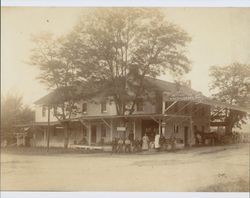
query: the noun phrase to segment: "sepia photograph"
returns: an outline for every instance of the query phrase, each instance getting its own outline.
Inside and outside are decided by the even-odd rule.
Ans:
[[[239,192],[249,193],[250,131],[250,8],[221,7],[57,7],[1,7],[1,176],[0,191],[83,192]]]

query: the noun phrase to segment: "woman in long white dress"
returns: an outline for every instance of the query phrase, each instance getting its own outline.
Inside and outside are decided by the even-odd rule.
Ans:
[[[147,135],[145,133],[142,139],[142,150],[148,150],[149,149],[149,145],[148,142],[149,144],[149,139]]]
[[[160,135],[158,132],[155,136],[155,149],[159,151],[160,147],[160,141],[159,143],[160,139]]]

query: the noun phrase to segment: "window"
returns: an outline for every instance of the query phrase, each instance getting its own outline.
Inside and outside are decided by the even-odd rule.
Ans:
[[[101,125],[101,137],[106,137],[106,126],[105,125]]]
[[[45,117],[46,115],[46,106],[42,106],[42,117]]]
[[[82,113],[85,114],[87,113],[87,103],[83,103],[82,106]]]
[[[136,103],[136,110],[139,111],[143,111],[143,99],[138,99]]]
[[[106,101],[102,101],[101,104],[101,111],[102,113],[107,112],[107,105]]]

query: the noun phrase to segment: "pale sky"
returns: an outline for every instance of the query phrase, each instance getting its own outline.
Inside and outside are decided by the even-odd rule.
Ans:
[[[164,10],[169,20],[185,29],[192,38],[192,42],[188,45],[188,55],[192,62],[192,71],[184,78],[192,80],[192,87],[196,90],[200,91],[209,96],[209,91],[208,86],[210,80],[208,74],[209,67],[213,65],[223,65],[238,61],[244,63],[250,63],[250,8],[168,8]],[[18,92],[17,93],[23,96],[24,103],[30,105],[36,100],[48,93],[48,90],[35,79],[39,72],[37,68],[26,63],[28,61],[32,44],[30,37],[44,31],[53,33],[59,35],[69,32],[76,23],[79,16],[84,10],[77,8],[2,8],[1,27],[1,88],[2,94]],[[169,80],[169,78],[161,77],[161,79]]]

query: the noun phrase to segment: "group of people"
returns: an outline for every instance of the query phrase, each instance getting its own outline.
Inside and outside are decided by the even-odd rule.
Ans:
[[[142,138],[141,140],[137,138],[131,138],[131,136],[126,137],[125,139],[121,137],[119,138],[115,138],[112,142],[112,152],[115,153],[120,153],[124,152],[126,153],[135,152],[146,151],[150,149],[154,149],[157,151],[167,150],[167,145],[169,145],[170,144],[172,149],[176,148],[175,147],[175,138],[173,137],[169,138],[171,139],[166,139],[163,134],[161,134],[157,133],[154,138],[154,140],[150,140],[147,134],[145,133]]]
[[[129,153],[133,151],[134,152],[139,152],[141,149],[141,141],[138,139],[133,140],[128,137],[124,139],[120,137],[121,138],[115,138],[112,142],[112,152],[115,153],[123,153],[121,152]]]

